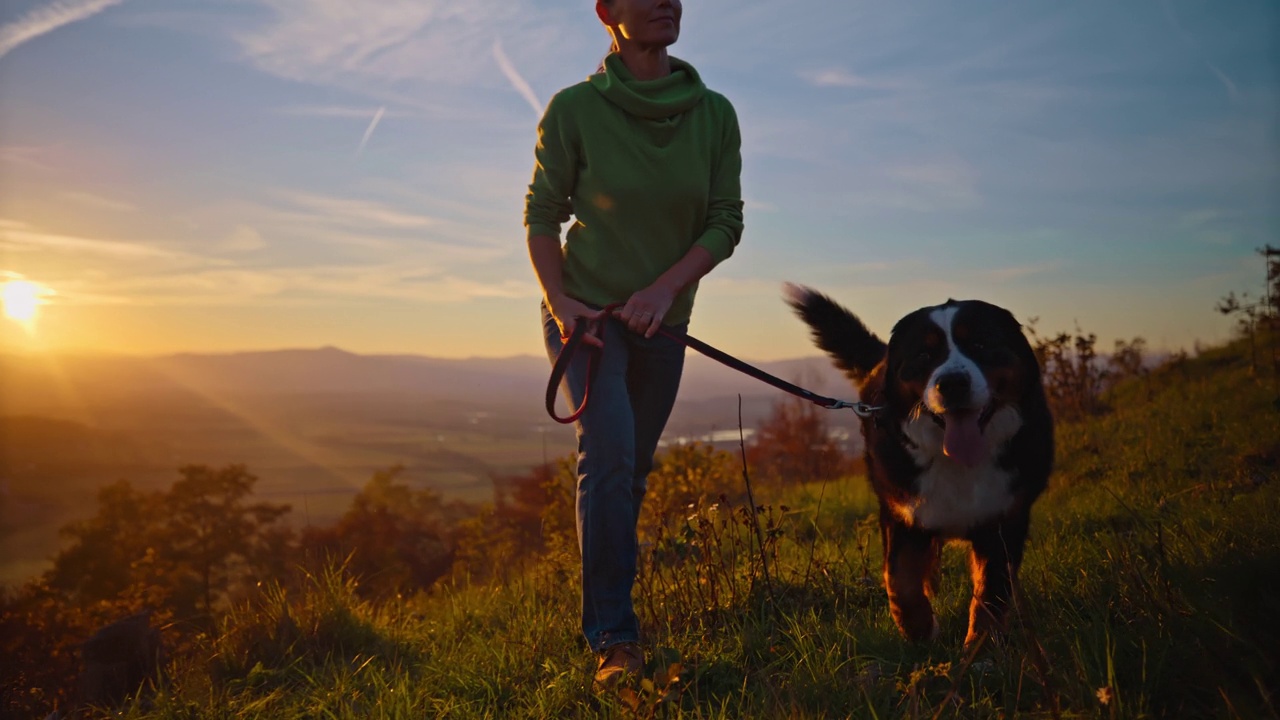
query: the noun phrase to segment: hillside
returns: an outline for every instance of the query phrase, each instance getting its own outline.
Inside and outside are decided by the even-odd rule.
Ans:
[[[576,631],[577,594],[571,553],[550,555],[501,582],[439,589],[430,595],[370,605],[339,572],[314,576],[300,589],[271,591],[229,616],[222,635],[188,655],[153,701],[126,711],[125,717],[530,717],[911,717],[1274,718],[1280,683],[1280,599],[1273,591],[1280,556],[1280,412],[1274,375],[1252,377],[1237,345],[1169,364],[1116,390],[1106,415],[1059,428],[1059,468],[1035,513],[1017,620],[1007,640],[966,658],[959,652],[969,591],[962,552],[948,550],[939,599],[941,637],[925,647],[906,644],[893,631],[878,578],[879,549],[872,500],[859,479],[821,485],[760,489],[770,576],[763,576],[746,508],[707,504],[661,520],[650,540],[637,590],[650,660],[648,683],[598,698],[587,690],[592,666]]]

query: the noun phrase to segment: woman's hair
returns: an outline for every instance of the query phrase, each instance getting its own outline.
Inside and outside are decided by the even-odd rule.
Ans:
[[[616,39],[616,36],[611,40],[611,45],[605,57],[601,60],[597,69],[597,73],[601,73],[605,72],[605,59],[608,55],[619,51],[620,49]],[[606,5],[611,5],[614,0],[600,0]]]

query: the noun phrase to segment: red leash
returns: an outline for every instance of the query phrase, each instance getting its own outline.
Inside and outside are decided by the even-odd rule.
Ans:
[[[657,332],[725,365],[791,394],[814,403],[826,409],[851,409],[860,417],[865,419],[871,417],[883,407],[860,402],[850,402],[819,395],[763,371],[687,334],[680,335],[660,326]],[[593,353],[588,359],[588,376],[581,405],[567,417],[558,416],[554,408],[557,390],[573,356],[580,347],[584,336],[591,330],[600,331],[609,319],[613,319],[611,312],[622,304],[608,305],[595,321],[587,321],[579,317],[571,334],[564,344],[553,366],[546,393],[546,408],[550,416],[558,422],[566,424],[576,421],[585,409],[589,400],[590,386],[596,371],[596,356],[601,348],[587,347]],[[597,334],[603,342],[603,333]]]

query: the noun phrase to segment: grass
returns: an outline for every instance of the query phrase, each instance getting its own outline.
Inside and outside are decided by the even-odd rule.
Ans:
[[[963,551],[947,549],[938,601],[941,637],[927,646],[904,642],[893,627],[879,580],[879,540],[872,498],[860,479],[769,490],[761,514],[725,504],[693,506],[648,537],[636,595],[650,660],[645,683],[600,696],[589,691],[593,663],[578,634],[576,568],[573,556],[551,556],[508,584],[439,588],[430,594],[373,605],[361,600],[339,570],[311,578],[302,590],[266,592],[228,617],[223,632],[178,663],[156,694],[123,712],[131,718],[603,718],[607,717],[724,718],[1277,717],[1280,678],[1280,602],[1273,590],[1280,567],[1280,420],[1274,376],[1252,376],[1238,346],[1214,350],[1118,388],[1108,415],[1059,427],[1059,466],[1035,512],[1016,613],[1007,638],[966,657],[962,652],[969,589]],[[760,522],[771,579],[766,584],[753,522]]]

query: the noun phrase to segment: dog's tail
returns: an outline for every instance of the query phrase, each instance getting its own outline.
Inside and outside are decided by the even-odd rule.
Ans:
[[[815,344],[830,356],[841,370],[860,387],[870,373],[885,357],[886,344],[849,311],[828,297],[807,287],[786,283],[783,288],[786,301],[803,321],[810,326]]]

